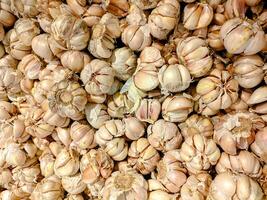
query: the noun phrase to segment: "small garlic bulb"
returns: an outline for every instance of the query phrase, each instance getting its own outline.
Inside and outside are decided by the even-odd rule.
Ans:
[[[231,155],[236,155],[238,149],[248,149],[250,145],[255,139],[256,130],[263,128],[265,124],[261,117],[253,113],[247,112],[238,112],[236,113],[228,114],[215,118],[214,132],[214,139],[221,147],[225,152]]]
[[[191,77],[189,72],[187,68],[182,65],[176,64],[172,64],[174,65],[164,65],[164,66],[160,68],[158,75],[159,81],[162,88],[162,90],[164,90],[172,92],[180,92],[186,90],[190,85],[191,81]]]
[[[173,122],[182,122],[186,120],[188,116],[193,110],[193,102],[191,98],[192,97],[188,97],[180,95],[176,95],[174,96],[170,96],[165,99],[162,104],[162,116],[166,121]]]
[[[135,112],[135,117],[141,121],[146,122],[153,124],[158,118],[161,110],[161,106],[160,102],[156,99],[142,99],[139,106]]]
[[[211,68],[213,63],[213,59],[210,55],[210,51],[206,42],[206,41],[202,39],[195,36],[191,36],[193,37],[186,37],[188,38],[178,40],[176,51],[178,57],[182,64],[187,67],[191,75],[195,77],[200,77],[205,75],[209,72]]]
[[[264,32],[260,26],[259,26],[256,21],[255,23],[248,20],[243,20],[239,18],[235,18],[227,21],[222,25],[220,32],[220,36],[222,41],[223,41],[225,49],[231,54],[238,54],[243,53],[246,55],[252,55],[257,53],[262,50],[265,44],[265,37]]]
[[[110,115],[107,112],[107,108],[105,104],[97,104],[91,103],[86,105],[85,110],[86,118],[90,125],[97,129],[101,127],[105,122],[111,119]]]
[[[261,176],[262,172],[262,168],[260,162],[256,156],[252,153],[248,151],[241,151],[236,155],[230,155],[224,152],[222,153],[220,158],[217,164],[216,165],[216,172],[219,174],[224,172],[231,171],[234,173],[241,173],[251,177],[252,178],[258,178]]]
[[[213,115],[219,112],[220,109],[226,109],[230,107],[233,103],[235,103],[238,98],[238,89],[239,91],[238,83],[231,75],[228,71],[218,69],[214,69],[210,74],[210,75],[204,78],[200,79],[196,87],[196,91],[199,96],[199,111],[203,115]]]
[[[245,18],[245,15],[247,8],[245,0],[227,0],[225,4],[225,10],[224,14],[227,19],[229,19],[237,17],[241,18]]]
[[[150,33],[148,24],[140,26],[141,25],[130,25],[125,28],[122,33],[122,37],[121,37],[124,44],[134,51],[140,51],[144,49],[146,47],[150,46],[152,39]]]
[[[103,2],[104,6],[103,6],[106,11],[107,9],[107,12],[111,13],[116,16],[121,17],[122,17],[126,16],[129,9],[129,4],[127,0],[104,0]]]
[[[186,181],[187,178],[186,175],[187,170],[185,169],[180,161],[180,156],[178,151],[177,150],[173,150],[166,153],[165,153],[162,159],[158,162],[157,167],[157,173],[158,171],[156,178],[164,185],[168,192],[175,193],[179,192],[182,186]]]
[[[60,15],[55,19],[51,25],[51,33],[54,38],[56,42],[62,45],[68,49],[77,50],[81,50],[87,47],[90,35],[88,28],[85,22],[82,20],[71,15],[67,15],[61,14],[63,15]]]
[[[132,116],[124,118],[123,117],[123,121],[125,129],[125,135],[128,139],[132,140],[136,140],[143,136],[145,133],[145,124],[141,122],[141,121],[134,117],[130,117]]]
[[[17,66],[20,71],[24,74],[26,78],[31,79],[37,79],[39,78],[39,74],[42,68],[43,64],[41,60],[35,55],[34,54],[30,54],[25,56],[24,56]]]
[[[251,150],[262,160],[266,163],[267,163],[267,156],[266,158],[267,152],[267,148],[266,143],[267,139],[266,134],[267,129],[265,126],[264,128],[260,130],[256,133],[255,140],[251,145]]]
[[[92,149],[81,158],[80,168],[82,172],[82,179],[84,183],[89,184],[93,184],[97,182],[102,180],[103,178],[106,179],[110,176],[114,167],[114,162],[111,158],[103,149],[99,148],[100,149]]]
[[[131,49],[127,47],[121,47],[123,48],[118,48],[114,50],[112,55],[110,59],[112,68],[113,68],[115,72],[115,76],[120,79],[125,81],[127,80],[131,77],[135,70],[137,63],[137,57]]]
[[[63,199],[64,195],[64,192],[61,184],[61,180],[56,176],[54,175],[43,179],[39,182],[31,195],[30,199],[35,200],[45,199],[46,200],[59,200]]]
[[[181,194],[181,200],[205,200],[208,194],[210,185],[212,181],[212,177],[209,174],[205,173],[200,173],[195,175],[194,174],[188,177],[185,184],[182,186],[180,194]]]
[[[39,158],[41,174],[45,177],[48,177],[53,175],[54,173],[54,165],[55,159],[52,153],[51,152],[46,150],[46,151],[43,152]]]
[[[111,89],[114,81],[114,72],[110,64],[105,61],[97,59],[95,59],[91,61],[91,62],[84,66],[83,70],[81,72],[80,77],[85,86],[85,90],[90,94],[99,95],[103,94],[107,94]]]
[[[206,27],[210,24],[213,18],[213,11],[212,7],[208,4],[204,3],[194,3],[190,4],[187,4],[185,7],[183,13],[184,11],[183,21],[184,27],[190,30],[194,30]]]
[[[182,160],[183,161],[184,161],[188,171],[191,173],[196,174],[206,171],[210,169],[212,165],[215,165],[220,157],[220,151],[213,139],[208,139],[204,136],[199,134],[196,134],[196,135],[186,138],[181,147],[180,155]]]
[[[233,64],[234,70],[234,75],[240,86],[246,88],[252,88],[258,85],[263,79],[264,75],[262,67],[264,66],[264,63],[261,57],[257,55],[253,55],[249,56],[243,56],[239,57],[235,60]]]
[[[90,56],[84,52],[72,50],[70,50],[63,53],[60,58],[63,66],[68,68],[74,72],[81,72],[85,65],[89,63],[91,60]]]
[[[78,154],[74,151],[72,150],[62,149],[58,155],[57,154],[56,159],[54,165],[54,171],[56,175],[60,177],[69,176],[75,175],[78,171],[79,169],[79,158]]]
[[[175,123],[164,121],[166,120],[160,119],[153,124],[148,126],[147,131],[147,137],[150,144],[155,148],[160,151],[165,152],[176,149],[181,145],[182,141],[182,136],[178,128]]]
[[[155,148],[151,146],[146,138],[140,138],[137,140],[132,142],[129,148],[128,157],[128,163],[140,172],[140,173],[145,175],[150,173],[155,169],[157,164],[160,159],[160,155],[159,154]]]
[[[103,197],[103,200],[116,199],[127,200],[130,198],[143,200],[147,200],[148,193],[147,195],[148,185],[146,181],[142,175],[137,173],[136,172],[132,170],[133,171],[116,171],[112,173],[110,177],[106,180],[105,185],[101,193],[102,193]]]
[[[22,146],[16,143],[10,143],[5,149],[6,153],[5,156],[5,160],[7,164],[13,166],[13,167],[22,166],[25,164],[27,157],[26,152],[20,147]]]
[[[259,200],[263,199],[263,194],[262,190],[257,182],[249,177],[245,175],[241,174],[235,174],[237,175],[227,172],[219,174],[218,174],[212,182],[209,191],[208,198],[206,199],[212,200],[221,199],[219,200],[238,199],[242,200],[249,199]]]
[[[53,112],[49,109],[44,113],[43,118],[44,122],[48,123],[49,125],[61,127],[67,127],[69,125],[70,121],[71,120],[67,117],[63,117],[57,113]]]
[[[72,81],[64,80],[60,82],[55,84],[51,89],[51,90],[48,94],[48,96],[49,106],[52,111],[58,112],[61,116],[65,117],[69,117],[74,120],[78,120],[83,118],[83,114],[82,112],[85,108],[85,106],[87,102],[86,92],[77,81]]]
[[[184,138],[186,139],[188,137],[193,136],[197,134],[200,134],[206,137],[211,137],[213,134],[214,127],[210,118],[202,116],[203,115],[200,115],[194,114],[187,118],[185,122],[181,123],[178,125]]]
[[[180,5],[178,1],[174,0],[163,0],[158,3],[156,8],[152,10],[151,14],[150,14],[148,19],[148,23],[150,30],[152,36],[158,39],[166,39],[166,38],[170,31],[174,29],[180,14]]]
[[[105,14],[105,10],[102,8],[101,4],[94,4],[94,3],[89,6],[89,7],[85,12],[82,17],[83,21],[85,21],[88,27],[92,27],[100,21],[101,17]]]
[[[85,189],[86,188],[86,184],[82,181],[82,175],[79,173],[78,173],[73,176],[66,176],[62,178],[61,182],[64,189],[66,191],[70,194],[74,194],[73,195],[82,193]]]

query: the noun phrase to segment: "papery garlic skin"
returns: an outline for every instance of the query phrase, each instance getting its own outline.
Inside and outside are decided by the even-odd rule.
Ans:
[[[182,160],[184,161],[188,171],[194,174],[197,174],[209,169],[212,165],[215,165],[220,157],[220,151],[216,144],[212,139],[208,139],[205,137],[201,135],[198,134],[193,136],[186,138],[181,147],[180,155]]]
[[[236,0],[228,0],[227,2],[226,0],[225,6],[225,10],[224,15],[225,15],[227,19],[229,19],[237,17],[241,18],[245,18],[245,15],[247,8],[245,0],[240,0],[242,1]]]
[[[209,137],[213,135],[213,133],[214,127],[210,118],[195,114],[194,114],[187,118],[185,122],[181,123],[178,125],[184,138],[185,138],[198,134],[200,134],[206,137]]]
[[[211,75],[201,79],[198,83],[196,87],[196,91],[199,96],[200,96],[199,103],[199,111],[200,111],[202,115],[213,115],[217,113],[220,109],[226,109],[230,107],[237,100],[238,96],[238,82],[234,79],[233,78],[229,72],[224,70],[215,69],[209,74]]]
[[[30,54],[28,55],[23,57],[19,64],[18,65],[18,69],[25,74],[25,77],[31,79],[38,79],[38,77],[43,65],[42,61],[35,55],[34,54]]]
[[[160,119],[153,124],[148,126],[147,131],[147,137],[150,144],[155,148],[160,151],[165,152],[176,149],[181,145],[182,141],[182,136],[178,128],[174,123],[165,121],[166,120]]]
[[[182,122],[186,120],[188,116],[193,110],[193,104],[192,100],[188,97],[180,95],[177,95],[168,97],[163,101],[162,106],[162,116],[166,121],[173,122]]]
[[[193,30],[206,27],[211,23],[213,16],[213,10],[211,6],[208,5],[210,4],[200,3],[197,3],[193,4],[187,4],[184,9],[184,14],[183,21],[184,27],[190,30]]]
[[[126,16],[129,9],[129,4],[127,0],[104,0],[103,4],[105,5],[102,7],[106,8],[104,9],[111,13],[115,15],[115,16],[122,17]]]
[[[209,49],[206,41],[202,39],[195,36],[191,36],[193,37],[188,37],[184,39],[179,39],[177,43],[176,52],[179,59],[182,64],[187,67],[191,75],[195,77],[200,77],[205,75],[209,72],[211,68],[213,63],[213,59],[210,55],[210,51]]]
[[[178,19],[180,12],[180,5],[178,1],[174,0],[164,0],[160,2],[159,2],[156,8],[152,10],[151,14],[150,14],[148,19],[148,23],[150,30],[152,36],[158,39],[166,39],[167,36],[171,30],[173,30],[178,20]]]
[[[199,173],[201,174],[192,175],[188,177],[186,183],[182,186],[181,191],[181,200],[203,200],[207,197],[210,185],[212,181],[212,177],[209,174],[205,173]]]
[[[214,200],[221,199],[219,200],[238,199],[243,200],[247,199],[252,200],[260,200],[263,198],[263,194],[261,189],[258,183],[252,179],[245,175],[239,174],[235,175],[231,173],[227,172],[217,175],[215,178],[212,182],[210,188],[208,198],[210,200]]]
[[[129,148],[128,155],[128,163],[140,172],[140,173],[145,175],[150,173],[151,172],[155,169],[157,164],[160,159],[160,156],[155,148],[151,146],[146,138],[141,138],[137,140],[132,142]]]
[[[145,133],[145,124],[141,122],[141,121],[134,117],[126,117],[128,118],[123,118],[123,122],[125,127],[125,135],[128,139],[132,140],[136,140],[143,136]]]
[[[253,105],[265,102],[267,99],[266,90],[267,92],[267,87],[265,86],[261,86],[254,90],[250,97],[247,99],[246,103],[250,105]]]
[[[146,200],[148,195],[147,192],[148,186],[146,181],[142,175],[137,173],[133,171],[116,171],[111,174],[111,175],[106,181],[102,192],[103,196],[103,200],[107,200],[113,198],[113,199],[117,199],[126,200],[130,198],[144,200]]]
[[[160,68],[159,73],[158,75],[160,84],[162,88],[162,90],[166,90],[172,92],[180,92],[185,90],[189,87],[191,82],[191,78],[190,74],[188,70],[185,66],[177,64],[173,65],[168,65],[170,66],[164,65],[164,66]]]
[[[256,130],[263,128],[265,123],[259,116],[253,113],[245,112],[236,112],[238,113],[227,114],[215,119],[214,134],[214,139],[221,147],[225,152],[231,155],[236,155],[238,149],[248,149],[249,145],[254,141],[255,137]]]
[[[208,30],[208,37],[207,41],[210,47],[211,47],[217,51],[219,51],[224,50],[224,46],[223,43],[220,38],[220,32],[221,26],[215,25],[213,26],[211,26]]]
[[[97,4],[91,4],[87,10],[85,12],[82,17],[83,21],[85,21],[88,27],[92,27],[99,22],[101,18],[105,13],[105,12],[101,5]]]
[[[28,0],[30,1],[21,0],[15,1],[17,0],[11,0],[11,9],[15,14],[15,15],[19,17],[19,16],[28,17],[35,17],[39,12],[36,7],[36,0]]]
[[[222,153],[220,158],[217,164],[216,165],[216,170],[218,174],[229,171],[231,171],[234,173],[241,173],[251,177],[252,178],[258,178],[261,176],[262,172],[262,168],[260,163],[256,156],[248,151],[240,151],[237,155],[233,156],[228,154],[224,152]]]
[[[93,94],[98,95],[105,94],[109,92],[111,88],[114,81],[114,72],[109,63],[106,62],[102,60],[97,59],[93,59],[89,64],[85,65],[84,69],[81,72],[80,77],[82,81],[85,85],[85,89],[89,94]]]
[[[173,150],[168,152],[167,152],[159,162],[157,165],[157,171],[158,173],[156,177],[166,188],[169,192],[174,193],[179,192],[182,186],[186,181],[187,178],[186,175],[187,170],[185,169],[180,161],[180,155],[178,151],[177,150]]]
[[[245,88],[252,88],[258,85],[263,79],[264,75],[262,67],[264,66],[264,63],[261,57],[257,55],[252,55],[250,56],[242,56],[238,58],[234,62],[233,64],[234,70],[235,79],[238,81],[239,85]]]
[[[264,33],[260,26],[256,23],[254,23],[250,21],[243,20],[239,18],[235,18],[229,20],[222,25],[220,32],[220,36],[222,41],[223,41],[225,49],[231,54],[238,54],[243,53],[246,55],[252,55],[257,53],[263,49],[264,45],[265,38]]]
[[[41,174],[45,177],[48,177],[53,175],[54,173],[54,165],[55,159],[53,155],[50,151],[44,151],[40,157],[39,158]]]
[[[256,133],[255,140],[251,145],[251,149],[256,155],[260,157],[260,159],[266,163],[267,163],[267,149],[266,145],[267,137],[266,138],[267,134],[266,135],[267,128],[265,127],[261,130],[260,130]]]

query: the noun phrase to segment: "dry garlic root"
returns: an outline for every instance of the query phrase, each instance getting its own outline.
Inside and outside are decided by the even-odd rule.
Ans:
[[[0,200],[204,200],[265,200],[267,196],[267,21],[267,3],[262,0],[0,0]]]

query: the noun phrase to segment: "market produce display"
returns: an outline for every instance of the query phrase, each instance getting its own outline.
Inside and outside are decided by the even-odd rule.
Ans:
[[[267,200],[267,0],[0,0],[0,200]]]

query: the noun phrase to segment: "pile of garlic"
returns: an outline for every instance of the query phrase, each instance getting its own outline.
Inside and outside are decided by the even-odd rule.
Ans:
[[[0,200],[206,200],[267,200],[267,2],[263,0],[0,0]]]

